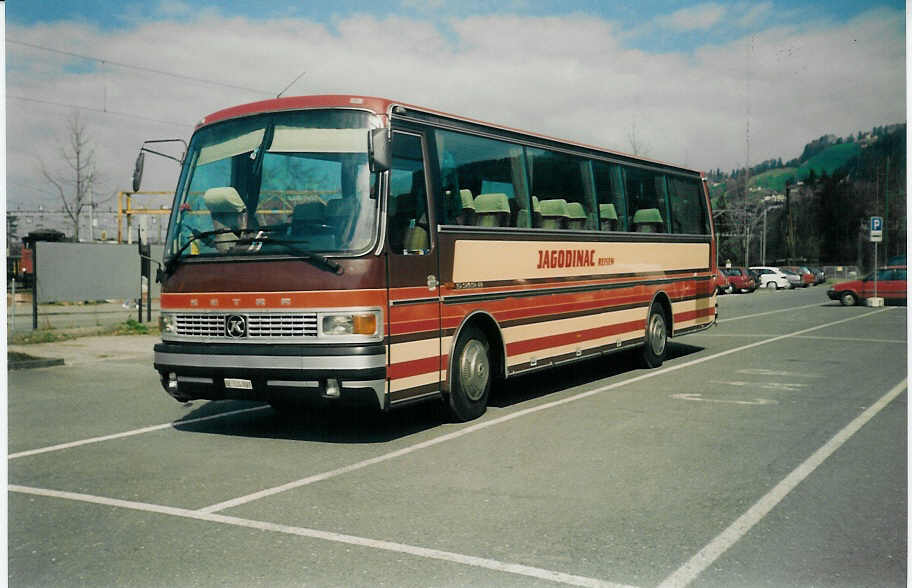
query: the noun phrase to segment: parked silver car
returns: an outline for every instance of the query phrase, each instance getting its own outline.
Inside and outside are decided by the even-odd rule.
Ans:
[[[791,288],[791,283],[787,275],[775,267],[767,266],[754,266],[749,269],[757,275],[759,282],[759,287],[772,289]]]

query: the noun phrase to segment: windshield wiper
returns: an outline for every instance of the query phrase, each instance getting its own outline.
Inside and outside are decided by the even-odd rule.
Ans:
[[[274,238],[262,232],[258,232],[256,236],[237,239],[236,245],[273,244],[280,245],[284,247],[292,253],[310,262],[317,267],[330,271],[338,275],[342,275],[344,271],[341,265],[330,259],[318,253],[297,246],[300,241],[294,241]],[[259,251],[258,247],[255,251]]]
[[[208,245],[212,244],[210,237],[221,234],[231,233],[246,232],[242,229],[237,230],[230,228],[215,229],[201,232],[191,228],[192,236],[169,258],[164,267],[164,271],[165,275],[171,275],[182,257],[182,253],[195,241],[201,240]]]

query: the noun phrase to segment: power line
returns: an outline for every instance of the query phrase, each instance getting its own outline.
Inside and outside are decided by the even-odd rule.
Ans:
[[[135,119],[187,128],[193,128],[194,124],[183,123],[141,116],[136,114],[96,108],[52,101],[8,94],[6,98],[62,107],[71,108],[106,114],[131,118]]]
[[[69,56],[94,61],[100,63],[128,69],[132,69],[185,80],[193,81],[205,84],[250,92],[269,96],[273,96],[272,92],[211,80],[180,74],[165,71],[152,68],[119,62],[52,48],[7,38],[5,42],[40,50]]]

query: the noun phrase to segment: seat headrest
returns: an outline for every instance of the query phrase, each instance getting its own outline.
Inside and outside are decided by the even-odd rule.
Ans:
[[[487,194],[481,194],[475,199],[474,204],[476,212],[480,214],[489,213],[510,213],[509,200],[505,193],[489,193]]]
[[[246,211],[246,206],[235,188],[231,187],[218,187],[208,189],[204,194],[204,202],[206,206],[211,213],[240,213]]]
[[[635,212],[633,220],[634,224],[643,223],[662,223],[664,222],[658,209],[656,208],[651,208],[647,209],[640,209]]]
[[[549,200],[540,200],[540,212],[543,217],[568,217],[567,208],[567,203],[565,199],[549,199]]]
[[[463,209],[470,209],[474,210],[475,208],[474,200],[471,191],[467,189],[460,189],[459,192],[458,202],[459,206]]]
[[[585,210],[582,204],[578,202],[569,202],[566,206],[567,217],[571,219],[578,220],[583,219],[584,221],[587,217]]]
[[[603,203],[599,205],[599,215],[602,220],[618,220],[618,218],[614,204],[610,203]]]

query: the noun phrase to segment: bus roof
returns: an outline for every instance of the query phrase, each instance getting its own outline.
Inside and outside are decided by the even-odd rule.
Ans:
[[[523,135],[544,140],[597,151],[627,159],[637,160],[688,171],[704,176],[703,172],[676,164],[570,140],[558,138],[542,134],[470,118],[380,97],[340,94],[328,94],[326,95],[296,96],[259,101],[226,108],[206,116],[198,124],[196,129],[218,122],[239,117],[278,111],[321,108],[350,108],[367,110],[381,116],[386,116],[394,106],[400,106],[405,109],[443,117],[458,121]]]

